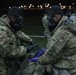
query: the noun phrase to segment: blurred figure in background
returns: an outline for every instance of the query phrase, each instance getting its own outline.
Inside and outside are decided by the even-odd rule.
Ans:
[[[74,9],[68,9],[66,13],[66,16],[70,17],[71,15],[72,14],[76,12],[76,10]]]

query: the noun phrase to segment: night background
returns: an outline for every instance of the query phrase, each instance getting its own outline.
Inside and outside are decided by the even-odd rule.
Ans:
[[[0,16],[4,15],[2,14],[7,14],[8,10],[9,9],[13,6],[17,6],[21,9],[23,10],[25,19],[24,22],[25,20],[24,24],[24,28],[23,26],[22,31],[24,31],[26,34],[31,35],[43,36],[44,28],[42,23],[42,19],[44,12],[46,9],[51,7],[51,5],[59,5],[63,10],[65,14],[68,8],[69,9],[73,9],[71,8],[76,9],[76,0],[0,0]],[[38,42],[44,46],[45,46],[46,42],[46,39],[44,38],[34,38],[32,37],[34,40]]]

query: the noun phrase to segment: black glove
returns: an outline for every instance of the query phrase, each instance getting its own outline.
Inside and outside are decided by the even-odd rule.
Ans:
[[[29,46],[28,48],[27,46],[27,53],[31,52],[32,49],[33,51],[34,47],[33,46]]]
[[[30,51],[34,50],[34,47],[38,45],[32,41],[31,42],[31,46],[26,47],[27,49],[27,53],[32,52]]]

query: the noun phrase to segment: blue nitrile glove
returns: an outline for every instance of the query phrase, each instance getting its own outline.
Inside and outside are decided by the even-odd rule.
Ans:
[[[34,57],[34,58],[29,59],[29,62],[37,62],[38,61],[38,57]]]
[[[45,48],[41,48],[42,49],[38,50],[40,51],[35,54],[35,57],[39,57],[43,55],[45,52]]]
[[[40,48],[42,49],[38,51],[40,52],[37,52],[34,58],[29,59],[29,62],[37,62],[39,57],[43,55],[45,52],[45,48]]]

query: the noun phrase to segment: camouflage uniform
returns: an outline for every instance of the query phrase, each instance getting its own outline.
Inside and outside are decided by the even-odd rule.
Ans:
[[[18,31],[18,33],[17,31],[15,35],[16,35],[18,45],[24,45],[25,47],[30,44],[33,40],[27,35],[23,32],[22,31]]]
[[[59,23],[54,31],[54,32],[51,38],[50,37],[49,46],[46,50],[46,53],[42,56],[39,58],[39,63],[44,64],[44,65],[47,64],[52,64],[56,70],[57,69],[59,70],[57,71],[61,71],[56,74],[56,73],[53,75],[76,75],[76,33],[75,35],[76,31],[76,14],[74,14],[72,18],[71,16],[72,19],[68,21],[64,21],[67,19],[63,17],[62,17],[61,21]],[[60,70],[64,71],[62,70],[65,70],[69,73],[63,74],[59,73],[62,71]]]
[[[48,28],[48,23],[49,23],[48,19],[48,15],[46,14],[45,13],[42,19],[42,22],[45,30],[44,31],[44,35],[45,35],[47,39],[47,44],[49,42],[51,35],[51,33]],[[51,65],[46,65],[45,68],[48,73],[51,73]],[[50,45],[46,44],[46,48],[48,48],[48,46]]]
[[[6,71],[7,73],[6,68],[7,67],[4,61],[5,61],[5,58],[11,58],[12,59],[20,57],[25,55],[27,50],[24,46],[20,45],[18,45],[17,39],[18,41],[17,37],[20,39],[26,41],[24,40],[29,41],[27,40],[31,41],[31,40],[28,36],[24,35],[24,33],[20,31],[16,33],[14,33],[6,19],[7,17],[4,16],[0,18],[0,75],[6,75]]]
[[[30,62],[26,68],[24,69],[23,74],[24,75],[44,75],[44,66],[38,63],[34,62]]]

